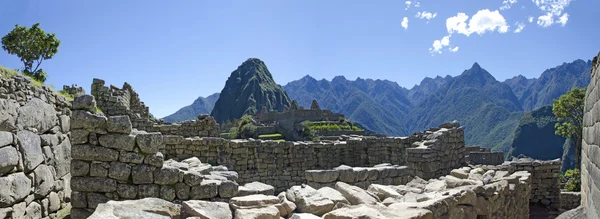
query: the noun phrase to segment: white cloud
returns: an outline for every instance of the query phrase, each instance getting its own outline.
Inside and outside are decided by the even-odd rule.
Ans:
[[[406,17],[404,17],[401,23],[401,26],[406,30],[408,27],[408,18]]]
[[[522,31],[525,27],[526,25],[523,23],[518,22],[514,25],[517,25],[517,27],[514,31],[514,33],[518,33],[522,32]]]
[[[559,19],[557,22],[561,24],[564,27],[566,24],[568,20],[569,15],[567,14],[569,13],[564,13]]]
[[[427,19],[428,21],[436,17],[437,15],[437,13],[433,13],[425,11],[421,12],[417,12],[417,13],[415,17],[421,19]]]
[[[429,49],[429,50],[432,54],[435,53],[441,54],[442,53],[441,49],[450,45],[450,35],[447,36],[445,36],[440,40],[436,40],[434,41],[432,47],[434,47]],[[457,46],[456,49],[457,50],[458,50]]]
[[[538,25],[543,27],[547,27],[551,26],[554,22],[553,15],[551,13],[547,13],[549,14],[543,15],[538,17],[537,22]]]
[[[532,23],[534,19],[534,18],[535,17],[532,16],[528,17],[529,24],[530,23]]]
[[[459,48],[457,45],[456,47],[452,48],[449,49],[450,52],[457,52]]]
[[[419,8],[420,6],[420,2],[415,2],[414,5],[415,8]]]
[[[504,0],[502,3],[502,7],[501,5],[500,10],[503,10],[510,9],[513,4],[517,3],[517,0]]]
[[[451,17],[446,20],[446,25],[448,33],[452,34],[454,32],[466,35],[467,36],[471,35],[472,33],[476,33],[480,35],[486,32],[492,32],[496,31],[500,33],[506,33],[509,28],[504,17],[500,14],[498,10],[492,11],[486,9],[478,11],[475,15],[472,16],[467,25],[467,21],[470,17],[464,13],[459,13],[455,16]]]
[[[408,10],[410,7],[412,3],[411,1],[406,1],[405,4],[406,5],[405,10]]]

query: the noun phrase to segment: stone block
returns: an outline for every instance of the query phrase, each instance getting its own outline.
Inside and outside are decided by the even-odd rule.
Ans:
[[[42,164],[37,167],[34,171],[34,180],[35,178],[34,185],[34,194],[39,197],[44,197],[48,195],[54,188],[54,181],[55,181],[53,172],[49,166]]]
[[[143,185],[139,185],[138,188],[138,195],[140,199],[145,198],[151,197],[158,198],[160,197],[160,187],[159,185],[149,184],[145,184]]]
[[[117,188],[117,193],[121,198],[128,199],[136,199],[138,194],[138,187],[137,185],[127,184],[119,184]]]
[[[142,164],[144,160],[144,155],[137,153],[133,152],[121,151],[120,153],[119,160],[120,162],[136,164]]]
[[[138,165],[132,168],[132,182],[135,184],[149,184],[154,182],[154,179],[153,172],[155,168],[147,165]]]
[[[126,134],[106,134],[108,135],[103,135],[98,138],[98,140],[99,144],[105,147],[109,148],[113,148],[119,150],[129,151],[133,151],[135,147],[135,141],[136,137],[134,135]]]
[[[144,163],[159,168],[163,166],[164,160],[164,156],[161,152],[157,152],[150,155],[147,155],[145,159],[144,158]]]
[[[125,163],[117,162],[111,162],[109,170],[108,177],[115,179],[119,181],[128,181],[131,174],[131,169],[133,168],[129,165]]]
[[[92,161],[90,165],[90,176],[95,177],[107,177],[109,172],[110,164],[106,162],[102,162]]]
[[[123,115],[119,116],[112,116],[108,117],[108,119],[107,123],[108,127],[107,130],[110,132],[119,133],[123,133],[127,134],[131,133],[132,129],[132,124],[130,120],[129,116]]]
[[[71,131],[71,142],[74,144],[83,144],[88,143],[89,133],[90,132],[84,129],[76,129]]]
[[[19,159],[20,157],[17,151],[14,147],[10,146],[6,147],[4,147],[0,148],[0,175],[3,175],[12,171],[16,168],[19,163]],[[12,139],[12,135],[11,133],[11,137]]]
[[[23,172],[18,172],[4,177],[0,177],[0,194],[0,208],[8,207],[24,199],[28,196],[32,186],[32,182]]]
[[[28,130],[37,130],[37,133],[45,133],[58,124],[57,112],[53,106],[47,103],[40,99],[36,98],[32,98],[29,102],[17,110],[18,112],[17,126],[23,127],[23,129]]]
[[[190,195],[191,199],[207,199],[215,197],[218,195],[218,186],[220,183],[220,181],[212,180],[203,180],[200,184],[191,188],[191,190]]]
[[[93,114],[87,111],[77,110],[73,110],[71,116],[71,129],[85,129],[89,131],[93,131],[97,129],[106,129],[107,127],[107,118],[101,115],[95,114]]]
[[[28,131],[18,131],[17,136],[19,143],[19,148],[18,148],[21,153],[23,157],[23,163],[25,170],[25,172],[29,172],[36,168],[40,164],[44,161],[44,158],[41,145],[41,140],[39,136],[32,132]]]
[[[162,145],[163,147],[162,134],[160,133],[141,133],[143,134],[139,134],[136,136],[136,140],[138,147],[139,147],[141,152],[150,154],[158,152]]]
[[[117,160],[119,156],[119,152],[115,150],[108,148],[90,145],[73,145],[72,147],[71,154],[73,159],[89,161],[106,161],[108,162]]]
[[[89,177],[72,177],[71,182],[71,186],[72,190],[76,191],[85,192],[115,192],[117,189],[117,183],[115,180],[107,178]]]

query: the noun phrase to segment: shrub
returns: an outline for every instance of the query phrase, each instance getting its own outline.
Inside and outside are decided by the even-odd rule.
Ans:
[[[565,190],[569,192],[580,192],[581,186],[581,175],[579,169],[575,168],[576,169],[567,170],[564,175],[564,180],[566,180],[565,186]]]

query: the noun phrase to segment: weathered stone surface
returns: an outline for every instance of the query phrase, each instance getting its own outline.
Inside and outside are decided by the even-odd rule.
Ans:
[[[10,132],[0,131],[0,147],[13,144],[13,142],[14,138],[12,133]]]
[[[232,198],[229,203],[231,207],[231,208],[235,209],[246,208],[257,208],[269,206],[279,204],[280,202],[279,198],[275,196],[269,196],[262,194],[253,194],[255,195],[240,196]]]
[[[32,171],[36,167],[44,161],[44,158],[41,146],[41,141],[39,136],[32,132],[28,131],[17,131],[17,136],[19,143],[19,150],[23,157],[23,164],[26,172]]]
[[[118,184],[117,191],[118,195],[122,198],[127,199],[133,199],[137,198],[138,192],[138,186],[130,184]]]
[[[240,196],[244,196],[254,194],[274,195],[275,190],[273,186],[269,185],[259,182],[250,182],[252,183],[247,183],[242,186],[239,187],[239,191],[238,195]]]
[[[176,184],[176,194],[178,199],[185,200],[189,199],[189,195],[191,187],[189,186],[185,183],[180,182]]]
[[[71,132],[71,142],[74,144],[83,144],[88,143],[89,131],[82,129],[76,129],[72,131]]]
[[[135,138],[137,138],[133,135],[127,134],[106,134],[108,135],[103,135],[98,138],[99,144],[105,147],[117,149],[118,150],[133,151],[133,150],[135,146]]]
[[[326,197],[322,196],[318,191],[313,188],[309,186],[292,186],[286,193],[286,198],[290,201],[295,203],[297,207],[298,212],[305,213],[311,213],[320,216],[332,210],[334,206],[334,202]]]
[[[160,186],[152,184],[145,184],[143,185],[139,185],[138,188],[138,194],[139,198],[146,198],[151,197],[156,198],[160,197]]]
[[[37,196],[44,197],[48,195],[54,188],[54,176],[49,166],[42,164],[37,167],[34,171],[35,179],[34,188],[34,192]]]
[[[212,202],[196,200],[191,200],[189,201],[184,201],[182,204],[183,211],[189,216],[194,217],[198,217],[201,219],[211,219],[215,218],[224,219],[232,219],[232,212],[229,207],[229,204],[222,202]]]
[[[156,153],[146,156],[145,160],[144,158],[144,163],[150,165],[157,167],[162,167],[164,162],[164,155],[160,152],[156,152]]]
[[[293,213],[289,219],[322,219],[322,217],[317,216],[313,214],[307,213]]]
[[[450,174],[455,177],[459,178],[460,179],[467,179],[469,175],[469,173],[461,169],[456,169],[452,170]]]
[[[211,171],[210,174],[213,175],[220,176],[225,178],[229,180],[235,181],[238,180],[238,173],[234,171]]]
[[[378,200],[383,200],[387,198],[400,198],[403,196],[395,190],[392,186],[388,186],[376,184],[373,184],[368,187],[367,191],[370,192],[375,195],[380,199]]]
[[[98,205],[95,211],[89,218],[90,219],[122,218],[134,218],[157,219],[165,219],[178,218],[181,214],[181,206],[158,198],[146,198],[138,200],[114,201],[108,201],[107,203]]]
[[[0,131],[11,131],[17,128],[16,126],[16,122],[18,114],[17,109],[19,108],[19,104],[15,100],[1,99],[0,100]]]
[[[191,188],[190,197],[193,199],[206,199],[216,197],[218,194],[218,186],[220,183],[220,181],[212,180],[203,180],[200,184],[195,186]]]
[[[70,139],[66,138],[58,145],[54,147],[53,146],[54,160],[54,166],[56,173],[56,177],[59,178],[64,176],[70,172],[71,154],[71,144]]]
[[[78,192],[74,191],[71,195],[71,203],[72,207],[77,208],[87,208],[87,198],[86,194],[82,192]]]
[[[58,119],[56,115],[57,113],[53,106],[47,103],[40,99],[36,98],[32,98],[29,102],[17,110],[18,112],[17,125],[21,126],[25,129],[35,129],[39,133],[44,133],[46,132],[58,124]]]
[[[136,140],[137,144],[140,149],[141,152],[150,154],[158,152],[162,144],[163,144],[162,135],[161,133],[142,133],[144,134],[139,134],[137,135]]]
[[[361,204],[357,205],[349,206],[332,211],[323,216],[324,219],[363,218],[386,218],[419,219],[431,219],[432,215],[431,211],[426,210],[422,209],[410,209],[406,208],[402,209],[386,207],[381,205],[373,205]]]
[[[95,177],[108,177],[109,167],[110,169],[110,164],[106,162],[100,162],[92,161],[90,165],[90,176]]]
[[[155,168],[150,166],[141,164],[136,166],[131,169],[131,177],[133,181],[134,184],[144,184],[153,183],[154,181],[154,176],[153,172]]]
[[[27,205],[27,203],[25,202],[21,202],[12,206],[13,210],[11,217],[12,215],[12,218],[23,218],[24,214],[25,216],[25,212]]]
[[[132,124],[130,120],[129,116],[123,115],[119,116],[112,116],[108,117],[107,125],[107,129],[109,132],[118,133],[123,133],[127,134],[131,133],[132,129]]]
[[[230,198],[238,195],[238,191],[239,187],[238,183],[237,183],[233,181],[222,181],[220,185],[218,187],[218,192],[220,197],[223,198]]]
[[[103,194],[95,193],[88,193],[87,196],[88,208],[90,208],[94,209],[100,204],[108,202],[110,199],[104,195]]]
[[[108,177],[121,181],[128,181],[131,174],[131,166],[125,163],[117,162],[111,162],[109,170]]]
[[[87,192],[115,192],[117,189],[117,184],[115,180],[106,178],[86,177],[72,177],[71,181],[71,185],[72,189],[76,191]]]
[[[5,208],[0,208],[0,218],[8,218],[11,214],[13,212],[13,208],[12,207],[9,207]]]
[[[335,204],[339,203],[350,204],[346,198],[338,191],[330,187],[323,187],[317,190],[317,192],[321,194],[321,196],[325,197],[330,200]]]
[[[88,175],[90,166],[91,165],[87,162],[86,161],[74,160],[71,164],[71,175],[74,176],[84,176]]]
[[[173,201],[176,197],[176,189],[172,186],[168,185],[164,185],[160,187],[160,198],[169,201]]]
[[[84,110],[92,112],[96,112],[96,104],[95,97],[92,95],[80,95],[75,97],[72,103],[72,110]]]
[[[313,180],[311,181],[323,183],[333,182],[337,180],[340,174],[338,171],[334,170],[307,170],[306,172],[305,170],[305,175],[311,179]]]
[[[294,212],[297,207],[297,205],[293,202],[289,201],[286,196],[286,192],[282,192],[277,196],[281,202],[283,207],[285,210],[285,212],[281,211],[281,208],[280,211],[281,216],[286,216],[290,215]]]
[[[19,162],[19,155],[14,147],[8,146],[10,147],[4,147],[0,148],[0,175],[3,175],[10,172],[15,169]],[[12,134],[11,137],[12,139]]]
[[[142,164],[144,160],[144,155],[137,153],[133,152],[121,151],[119,156],[119,160],[120,162],[136,164]]]
[[[62,133],[66,133],[70,132],[70,117],[66,115],[62,115],[60,116],[59,117],[59,123],[61,130]]]
[[[23,218],[31,219],[35,219],[42,218],[42,206],[36,202],[33,202],[29,204],[25,210],[25,217]]]
[[[180,170],[174,167],[166,166],[163,167],[159,169],[157,169],[154,173],[154,183],[161,185],[173,185],[180,181],[180,174],[183,176],[182,172],[180,173]]]
[[[30,190],[32,186],[31,180],[23,173],[19,172],[20,173],[15,173],[4,177],[0,177],[0,194],[0,207],[7,207],[12,205],[22,200],[29,195]]]
[[[42,146],[54,146],[58,145],[59,141],[58,136],[54,134],[43,134],[45,135],[40,135],[41,143]]]
[[[235,212],[235,218],[238,219],[280,219],[280,214],[279,209],[273,206],[269,206],[267,207],[258,208],[244,209],[236,209]]]
[[[119,156],[119,152],[115,150],[108,148],[90,145],[73,145],[72,148],[71,153],[73,159],[89,161],[116,161]]]
[[[71,129],[85,129],[89,131],[94,131],[97,129],[106,129],[107,125],[107,118],[101,115],[95,114],[90,113],[90,112],[79,110],[73,110],[71,116]]]
[[[337,182],[335,185],[335,189],[341,193],[352,205],[365,204],[375,204],[381,201],[377,199],[377,197],[373,195],[358,187],[349,185],[347,183],[341,182]]]
[[[61,206],[60,199],[57,193],[55,192],[51,192],[48,197],[49,203],[48,209],[50,213],[51,213],[55,212],[59,210]]]

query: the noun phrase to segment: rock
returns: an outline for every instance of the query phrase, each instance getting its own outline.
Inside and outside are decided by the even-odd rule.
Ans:
[[[35,178],[34,189],[34,194],[40,197],[44,197],[48,195],[54,188],[54,176],[49,166],[42,164],[37,167],[34,171]]]
[[[0,177],[0,194],[0,208],[8,207],[22,200],[28,196],[32,186],[31,180],[23,173],[19,172],[20,173],[15,173],[4,177]]]
[[[145,184],[141,185],[138,185],[138,194],[139,198],[150,198],[148,197],[156,198],[160,197],[160,186],[152,184]]]
[[[383,200],[387,198],[401,198],[402,196],[400,193],[396,192],[396,191],[392,186],[388,186],[375,184],[371,184],[368,188],[367,191],[372,193],[376,195],[380,200]]]
[[[29,204],[25,210],[25,217],[23,218],[30,219],[37,219],[42,218],[42,206],[36,202],[33,202]]]
[[[121,151],[120,153],[119,160],[120,162],[136,164],[142,164],[144,160],[144,155],[137,153],[133,152]]]
[[[92,132],[98,129],[106,129],[107,125],[107,118],[101,115],[91,113],[87,111],[77,110],[73,110],[71,116],[71,129],[85,129]]]
[[[38,131],[38,133],[45,133],[52,128],[58,124],[58,119],[56,115],[57,113],[53,106],[47,103],[40,99],[36,98],[32,98],[28,103],[18,109],[18,116],[16,124],[24,129],[34,129]]]
[[[232,212],[230,209],[228,204],[223,202],[214,202],[195,200],[191,200],[189,201],[185,201],[182,203],[182,207],[187,216],[194,217],[198,217],[201,219],[211,219],[215,218],[224,219],[232,219]]]
[[[326,219],[335,219],[358,218],[378,219],[389,218],[397,218],[428,219],[432,219],[432,212],[427,210],[421,209],[411,209],[405,208],[401,210],[398,208],[387,207],[382,205],[374,205],[360,204],[337,209],[324,215],[323,218]]]
[[[136,140],[136,136],[128,134],[106,134],[108,135],[103,135],[98,138],[99,144],[105,147],[109,148],[113,148],[118,150],[133,151],[135,146]]]
[[[86,161],[74,160],[71,164],[71,172],[72,176],[84,176],[88,175],[90,166],[91,165],[87,162]]]
[[[280,214],[279,209],[273,206],[269,206],[267,207],[258,208],[244,209],[236,209],[235,212],[235,218],[238,219],[280,219]]]
[[[51,134],[46,134],[44,135],[40,135],[41,143],[42,146],[54,146],[58,145],[59,141],[57,135]]]
[[[230,198],[238,195],[238,191],[239,187],[238,183],[237,183],[233,181],[222,181],[220,185],[218,187],[218,193],[221,198]]]
[[[228,180],[234,181],[238,180],[238,173],[234,171],[211,171],[210,174],[213,175],[224,177]]]
[[[281,202],[278,197],[274,196],[269,196],[262,194],[253,194],[255,195],[251,195],[231,198],[229,202],[231,208],[234,209],[238,209],[245,208],[243,209],[252,208],[258,208],[275,205],[280,203]]]
[[[72,103],[72,110],[84,110],[92,112],[96,112],[96,102],[94,96],[90,95],[80,95],[75,97]]]
[[[392,187],[395,191],[402,195],[404,195],[410,192],[419,194],[424,192],[423,191],[423,190],[419,188],[411,187],[403,185],[400,185]]]
[[[164,155],[160,152],[156,152],[156,153],[146,156],[144,163],[150,165],[157,167],[162,167],[164,162]]]
[[[115,180],[106,178],[86,177],[73,177],[71,180],[71,188],[76,191],[85,192],[115,192],[117,188],[117,184]]]
[[[179,183],[176,184],[176,195],[178,199],[185,200],[189,199],[189,195],[191,187],[184,183],[179,182]]]
[[[321,216],[322,215],[332,210],[334,206],[334,202],[323,195],[313,188],[309,186],[304,185],[302,186],[293,186],[286,191],[286,198],[290,201],[295,203],[297,207],[297,211],[303,213],[309,213]]]
[[[432,182],[431,182],[425,186],[425,191],[429,192],[433,192],[445,190],[447,187],[446,181],[442,180],[436,180]]]
[[[90,165],[90,176],[95,177],[107,177],[109,172],[110,166],[110,164],[106,162],[102,162],[92,161]]]
[[[108,177],[121,181],[128,181],[131,174],[131,169],[133,168],[129,165],[125,163],[117,162],[111,162],[109,170]]]
[[[173,201],[176,197],[176,191],[174,187],[169,185],[164,185],[160,187],[160,198],[169,201]]]
[[[73,191],[71,195],[71,206],[74,208],[87,208],[87,197],[85,193]]]
[[[103,204],[99,204],[95,211],[89,218],[90,219],[122,218],[134,218],[157,219],[165,219],[178,218],[181,214],[181,206],[158,198],[143,198],[145,199],[120,201],[109,201]]]
[[[57,193],[55,192],[51,192],[48,197],[49,202],[49,206],[48,209],[50,213],[51,213],[55,212],[59,210],[61,206],[60,199]]]
[[[103,194],[95,193],[88,193],[87,196],[88,208],[90,208],[94,209],[100,204],[108,202],[110,199],[104,195]]]
[[[162,144],[163,146],[162,134],[160,133],[144,133],[142,134],[138,134],[136,137],[136,141],[139,148],[141,152],[150,154],[158,152]]]
[[[14,138],[12,133],[10,132],[0,131],[0,148],[4,146],[13,144]]]
[[[190,197],[193,199],[206,199],[216,197],[218,194],[218,185],[220,185],[220,181],[214,180],[203,180],[200,184],[191,188]]]
[[[122,198],[127,199],[133,199],[137,198],[138,192],[138,186],[129,184],[118,184],[117,190],[117,194]]]
[[[325,197],[330,200],[334,203],[334,205],[338,203],[350,204],[350,202],[338,191],[332,188],[328,187],[323,187],[317,190],[317,192],[322,195],[321,196]]]
[[[341,193],[352,205],[365,204],[375,204],[381,201],[377,199],[377,197],[373,195],[358,187],[347,184],[343,182],[337,182],[335,185],[335,189]]]
[[[273,186],[269,185],[259,182],[251,182],[239,187],[238,197],[239,196],[244,196],[254,194],[274,195],[275,188]]]
[[[313,214],[305,213],[293,213],[289,219],[320,219],[322,218]]]
[[[27,205],[25,202],[21,202],[12,206],[13,210],[11,217],[12,215],[12,218],[23,218],[23,217],[25,214],[25,212]]]
[[[70,172],[70,167],[72,158],[71,153],[71,144],[70,139],[66,138],[58,145],[53,148],[53,150],[55,161],[54,166],[56,173],[56,178],[60,178],[64,176]]]
[[[44,158],[41,146],[41,141],[39,136],[32,132],[28,131],[17,131],[17,136],[19,143],[19,148],[18,148],[21,153],[23,157],[23,163],[25,170],[25,172],[29,172],[36,168],[40,164],[44,161]]]
[[[433,212],[427,209],[408,208],[404,205],[397,203],[389,206],[388,207],[388,208],[400,213],[401,213],[402,218],[411,219],[433,219]],[[467,217],[465,218],[469,218],[471,217]]]
[[[16,168],[19,162],[19,155],[17,151],[14,147],[8,146],[9,147],[4,147],[0,148],[0,175],[3,175],[10,172]],[[12,134],[11,137],[12,139]]]
[[[66,115],[62,115],[60,116],[59,117],[59,121],[62,134],[63,133],[68,133],[70,130],[70,117]]]
[[[76,129],[71,131],[71,140],[73,144],[83,144],[88,143],[88,141],[89,131],[82,129]]]
[[[154,167],[153,167],[146,165],[138,165],[132,168],[132,182],[135,184],[146,184],[153,183],[154,179],[153,175]]]
[[[286,192],[281,192],[277,197],[279,198],[282,204],[282,206],[285,210],[285,214],[280,212],[281,216],[287,216],[293,213],[297,206],[294,202],[289,201],[286,196]]]
[[[0,208],[0,218],[9,218],[9,217],[13,211],[13,208],[11,207],[7,207],[9,208]]]
[[[122,115],[120,116],[109,116],[107,122],[107,129],[109,132],[118,133],[122,133],[127,134],[131,133],[132,129],[132,124],[128,115]]]
[[[17,128],[16,124],[16,120],[18,115],[17,109],[19,108],[19,103],[14,100],[2,99],[0,99],[0,131],[9,131],[9,132],[16,129]]]
[[[457,178],[462,179],[467,179],[469,175],[469,173],[463,170],[459,169],[455,169],[451,171],[450,175],[451,175]]]
[[[164,185],[173,185],[180,181],[180,170],[174,167],[166,166],[161,167],[163,168],[157,169],[154,173],[154,182],[155,184]],[[181,172],[181,181],[183,178],[183,172]]]
[[[443,179],[447,182],[446,183],[447,188],[453,188],[462,186],[473,185],[482,185],[481,181],[477,181],[469,179],[460,179],[453,176],[447,176]]]
[[[71,153],[73,159],[89,161],[108,161],[108,162],[117,160],[119,156],[119,152],[115,150],[103,147],[96,146],[90,145],[73,145],[72,148]]]
[[[332,182],[336,181],[340,174],[338,171],[332,170],[308,170],[304,172],[306,173],[305,174],[308,179],[312,179],[312,181],[316,182],[325,183]]]

